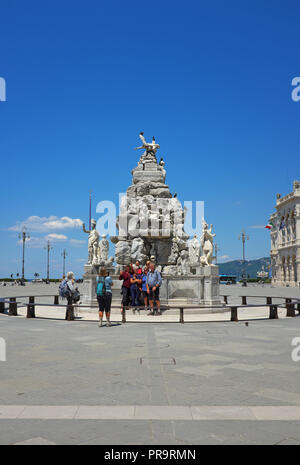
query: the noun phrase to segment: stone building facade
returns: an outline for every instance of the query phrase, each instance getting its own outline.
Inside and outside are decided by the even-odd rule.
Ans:
[[[273,225],[270,232],[271,238],[271,248],[272,284],[279,286],[287,286],[300,287],[300,181],[294,181],[293,186],[293,191],[284,197],[277,193],[276,212],[270,216],[270,224]]]

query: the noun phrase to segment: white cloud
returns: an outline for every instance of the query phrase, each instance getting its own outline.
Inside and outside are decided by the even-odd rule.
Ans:
[[[13,226],[7,229],[11,231],[21,231],[25,227],[27,231],[38,232],[47,232],[57,230],[65,229],[78,228],[82,226],[82,220],[78,219],[73,219],[69,217],[63,217],[59,218],[55,216],[44,217],[34,216],[29,216],[26,220],[19,222],[19,221]]]
[[[55,242],[60,241],[66,241],[68,239],[67,236],[66,236],[62,234],[58,234],[52,233],[45,236],[45,239],[51,241]]]
[[[80,246],[78,247],[85,245],[86,243],[86,241],[84,240],[74,239],[70,239],[70,241],[69,241],[71,245],[76,246]]]
[[[46,246],[46,239],[43,237],[30,237],[30,238],[26,240],[26,247],[33,248],[42,248]],[[23,241],[19,239],[18,244],[21,245],[22,245]]]
[[[223,255],[218,257],[218,261],[223,260],[221,261],[226,260],[230,258],[228,255]]]

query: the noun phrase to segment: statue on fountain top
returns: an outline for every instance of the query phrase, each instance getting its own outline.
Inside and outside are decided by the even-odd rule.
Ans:
[[[152,156],[156,156],[156,151],[160,148],[159,144],[156,143],[154,135],[151,143],[147,143],[144,137],[143,133],[142,131],[139,135],[140,138],[142,142],[142,146],[134,148],[136,149],[134,150],[145,149],[145,151],[143,154],[144,156],[148,156],[148,155]]]

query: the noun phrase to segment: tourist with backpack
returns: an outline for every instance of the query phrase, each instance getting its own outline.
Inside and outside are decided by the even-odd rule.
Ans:
[[[108,276],[107,272],[105,268],[101,268],[99,276],[97,276],[96,281],[96,291],[99,308],[99,327],[102,327],[103,319],[103,314],[105,310],[106,316],[106,326],[111,326],[110,319],[110,315],[112,296],[112,292],[111,288],[113,284],[112,277]]]
[[[60,297],[64,299],[66,298],[68,302],[68,304],[72,304],[78,302],[80,299],[80,294],[78,290],[78,288],[74,288],[75,279],[74,274],[73,272],[67,272],[67,277],[63,276],[63,278],[59,286],[59,293]]]
[[[78,290],[78,288],[74,288],[75,278],[74,273],[72,272],[68,272],[67,274],[67,278],[62,277],[64,278],[63,279],[60,284],[59,289],[59,294],[62,299],[67,299],[67,303],[68,305],[67,307],[65,319],[68,319],[68,313],[70,310],[70,306],[76,303],[80,300],[80,294]],[[73,309],[71,307],[71,311],[72,315],[70,319],[74,319]]]

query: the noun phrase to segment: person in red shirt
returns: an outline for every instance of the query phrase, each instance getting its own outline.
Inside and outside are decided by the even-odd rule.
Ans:
[[[143,272],[141,265],[140,267],[140,263],[137,259],[135,266],[135,273],[139,275],[141,275]]]
[[[131,283],[130,270],[130,266],[126,266],[124,270],[126,271],[120,272],[119,280],[123,280],[121,291],[122,296],[121,311],[123,311],[124,306],[128,308],[130,301],[130,289]]]

